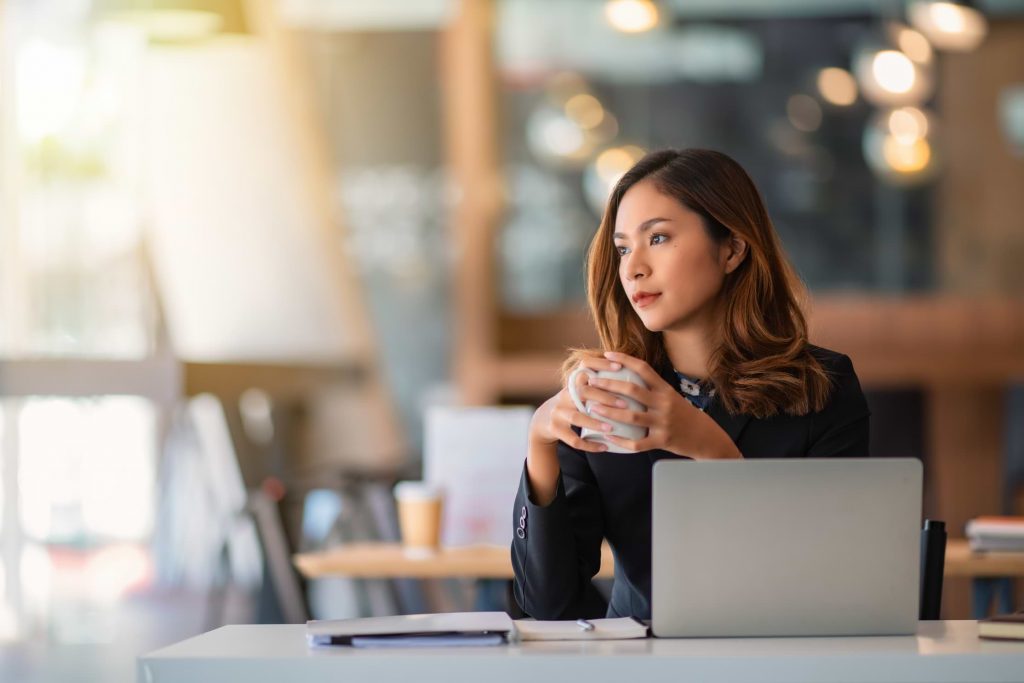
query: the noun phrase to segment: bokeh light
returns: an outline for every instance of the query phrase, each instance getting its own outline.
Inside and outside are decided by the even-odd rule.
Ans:
[[[604,5],[605,16],[609,24],[617,30],[626,33],[639,33],[651,30],[659,23],[659,12],[657,6],[650,0],[610,0]]]
[[[597,157],[584,171],[583,182],[584,194],[591,209],[598,215],[603,215],[607,200],[614,187],[619,180],[646,152],[644,148],[634,145],[624,145],[603,150]]]
[[[829,103],[836,106],[848,106],[856,102],[858,90],[855,79],[847,70],[836,67],[829,67],[821,70],[818,75],[817,82],[817,88],[822,98]]]
[[[912,2],[907,11],[908,17],[913,25],[921,31],[935,47],[941,50],[960,52],[974,50],[984,39],[988,30],[987,22],[983,14],[977,10],[964,4],[944,1]]]
[[[930,96],[934,86],[933,66],[916,62],[889,42],[876,38],[865,43],[855,53],[853,61],[853,71],[862,94],[868,102],[877,106],[886,107],[921,103]]]
[[[912,185],[921,183],[933,178],[938,166],[937,151],[934,145],[936,125],[935,116],[915,106],[881,110],[874,115],[865,130],[863,141],[863,150],[867,163],[880,178],[893,185]]]
[[[883,89],[891,93],[900,94],[908,92],[913,86],[915,81],[915,75],[912,62],[904,53],[893,50],[885,50],[876,54],[872,61],[872,73],[875,79]]]
[[[818,130],[822,121],[822,111],[820,106],[814,98],[804,94],[797,94],[790,97],[787,101],[787,117],[795,129],[805,132],[812,132]]]
[[[921,64],[930,64],[933,58],[933,51],[931,45],[925,36],[918,31],[899,23],[894,23],[889,26],[894,41],[901,51],[914,62]]]

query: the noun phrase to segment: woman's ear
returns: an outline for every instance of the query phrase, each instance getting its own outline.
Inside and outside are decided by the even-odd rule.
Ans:
[[[726,274],[733,272],[744,260],[747,256],[748,252],[748,246],[746,241],[735,235],[731,235],[724,245],[724,252],[726,257],[724,265]]]

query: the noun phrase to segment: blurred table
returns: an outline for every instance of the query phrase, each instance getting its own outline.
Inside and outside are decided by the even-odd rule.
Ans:
[[[949,539],[947,543],[944,577],[965,577],[971,579],[971,616],[976,619],[984,618],[990,614],[994,597],[996,600],[995,611],[1000,614],[1015,611],[1013,580],[1024,578],[1024,552],[972,552],[966,539]]]
[[[357,578],[483,578],[512,579],[513,575],[509,548],[504,546],[472,546],[443,548],[432,556],[416,557],[407,555],[399,543],[351,543],[331,550],[296,554],[293,559],[296,566],[304,577],[310,579],[338,576]],[[947,544],[944,575],[948,577],[991,578],[1013,577],[1024,578],[1024,553],[976,553],[971,551],[965,539],[950,539]],[[615,569],[611,550],[607,544],[603,544],[601,566],[598,577],[611,578]]]
[[[337,577],[384,579],[411,578],[425,579],[434,578],[513,579],[513,572],[509,547],[489,545],[441,548],[436,554],[421,557],[408,555],[398,543],[373,542],[369,543],[353,543],[323,551],[296,554],[293,558],[294,564],[306,579]],[[605,542],[602,546],[601,567],[597,577],[610,579],[613,575],[614,564],[610,547]]]
[[[306,579],[341,577],[372,579],[425,579],[458,578],[510,580],[514,577],[509,547],[487,545],[443,548],[433,555],[423,557],[409,556],[398,543],[369,542],[353,543],[323,551],[295,554],[292,561]],[[1024,578],[1024,552],[978,553],[971,551],[966,539],[951,539],[947,542],[944,577],[963,577],[971,580],[971,611],[974,619],[983,618],[990,613],[993,599],[997,598],[996,613],[1013,612],[1013,578]],[[604,542],[598,578],[612,578],[614,574],[614,560],[609,546]]]
[[[992,577],[1009,577],[1024,578],[1024,552],[986,552],[980,553],[971,551],[967,539],[949,539],[947,544],[944,576],[951,577],[987,578]]]

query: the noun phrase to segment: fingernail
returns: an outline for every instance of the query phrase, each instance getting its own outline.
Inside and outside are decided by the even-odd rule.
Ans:
[[[607,358],[613,358],[617,355],[616,352],[612,352],[608,351],[610,352],[605,352],[603,355]]]
[[[628,405],[625,400],[620,399],[616,400],[615,405],[618,407],[627,407]]]
[[[610,432],[613,428],[612,424],[604,423],[601,427],[603,431]]]
[[[611,369],[614,370],[618,370],[622,368],[621,364],[617,362],[614,362],[610,364]]]

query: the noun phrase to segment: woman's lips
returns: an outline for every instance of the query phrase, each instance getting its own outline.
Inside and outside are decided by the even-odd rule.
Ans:
[[[636,298],[635,304],[637,308],[644,308],[648,306],[654,302],[660,296],[660,292],[655,294],[646,294]]]

